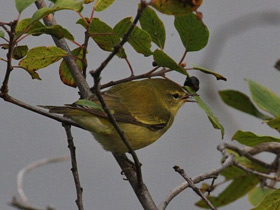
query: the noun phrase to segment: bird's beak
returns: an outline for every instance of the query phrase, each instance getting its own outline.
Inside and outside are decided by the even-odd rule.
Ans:
[[[185,95],[180,99],[183,100],[184,104],[186,102],[197,102],[190,97],[197,96],[198,96],[198,94],[194,94],[186,93],[186,95]]]

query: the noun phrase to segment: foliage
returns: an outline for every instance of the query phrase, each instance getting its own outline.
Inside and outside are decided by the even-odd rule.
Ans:
[[[137,79],[159,76],[166,78],[167,73],[174,71],[188,80],[192,77],[187,70],[196,70],[214,76],[218,80],[227,80],[222,75],[199,66],[186,67],[184,61],[187,54],[201,50],[207,45],[209,37],[209,31],[197,11],[203,0],[194,1],[164,0],[152,0],[149,5],[144,1],[138,5],[138,11],[135,18],[125,17],[118,21],[116,25],[111,26],[98,17],[98,12],[102,12],[113,4],[115,0],[86,0],[82,1],[74,0],[51,0],[53,5],[39,9],[28,18],[20,19],[20,14],[36,0],[15,0],[16,8],[19,14],[18,19],[10,23],[0,25],[5,30],[0,32],[0,39],[5,41],[1,45],[3,50],[8,50],[6,59],[0,57],[0,60],[7,63],[7,68],[0,96],[7,101],[12,100],[8,93],[8,86],[9,78],[13,68],[18,68],[29,73],[32,79],[41,79],[38,72],[55,62],[60,62],[58,70],[62,83],[71,87],[80,86],[66,59],[71,57],[84,78],[89,74],[93,76],[95,84],[91,90],[94,90],[98,98],[99,88],[112,85],[108,84],[99,85],[101,72],[115,55],[121,60],[126,62],[131,72],[131,76],[111,83],[116,84]],[[208,196],[208,200],[217,207],[226,205],[248,194],[249,200],[257,209],[270,208],[279,205],[279,191],[265,187],[264,181],[258,174],[270,174],[274,171],[255,161],[250,156],[241,154],[230,148],[223,152],[234,158],[237,164],[224,168],[220,173],[225,179],[225,183],[231,182],[218,196]],[[251,80],[247,80],[252,97],[252,101],[248,96],[241,92],[233,90],[226,90],[218,92],[225,104],[262,120],[271,128],[280,131],[280,97],[269,89]],[[75,23],[80,25],[85,35],[84,43],[78,43],[71,31],[58,24],[46,26],[42,20],[63,10],[69,10],[78,14],[80,18]],[[164,23],[159,16],[159,12],[174,18],[174,25],[185,51],[182,54],[181,60],[177,61],[165,50],[166,34]],[[29,46],[20,43],[28,37],[42,35],[51,36],[57,40],[65,39],[77,46],[69,51],[55,46],[37,46],[30,49]],[[126,41],[139,55],[139,59],[144,59],[148,57],[153,59],[154,68],[140,75],[134,75],[133,70],[129,62],[125,45]],[[268,142],[280,142],[278,137],[258,135],[248,131],[237,131],[232,138],[241,144],[250,147],[255,147]],[[222,138],[224,137],[224,128],[209,106],[196,94],[197,89],[192,88],[192,85],[185,85],[185,89],[191,94],[199,106],[206,114],[213,127],[220,130]],[[88,41],[92,41],[99,47],[94,50],[107,52],[108,56],[95,71],[87,72]],[[81,99],[75,104],[103,109],[102,107],[89,100]],[[92,7],[92,14],[88,17],[82,13],[84,7]],[[43,115],[47,114],[14,101],[14,103]],[[195,204],[205,209],[210,207],[202,200]],[[206,191],[208,185],[204,185],[201,191]],[[50,117],[60,121],[60,118],[50,115]],[[9,34],[8,25],[14,33]],[[241,168],[245,167],[248,171]]]
[[[254,102],[244,93],[234,90],[228,90],[218,91],[224,103],[238,110],[258,118],[260,119],[270,127],[279,131],[279,122],[280,114],[279,110],[280,106],[280,97],[271,90],[252,80],[246,79]],[[250,177],[245,183],[240,182],[237,184],[239,189],[243,189],[241,194],[238,196],[239,191],[234,188],[230,189],[236,178],[237,172],[230,172],[230,174],[234,174],[234,176],[228,176],[228,170],[236,170],[236,168],[228,168],[221,174],[225,176],[227,181],[232,180],[232,183],[217,197],[209,197],[218,205],[216,206],[221,206],[231,202],[248,193],[248,198],[252,205],[258,206],[253,210],[260,209],[275,209],[274,207],[279,205],[279,200],[275,199],[279,194],[278,190],[273,193],[274,189],[272,188],[264,187],[263,180],[254,178],[254,176],[242,172],[241,174],[244,180]],[[237,141],[241,144],[246,146],[253,147],[261,145],[268,142],[280,142],[279,138],[271,136],[258,135],[252,132],[239,130],[233,135],[232,139]],[[250,163],[250,167],[257,171],[261,171],[267,173],[271,173],[270,168],[268,171],[264,171],[264,169],[257,165],[254,166]],[[196,204],[206,208],[205,204],[200,201],[200,202]],[[258,110],[260,109],[266,112],[266,114]],[[246,166],[248,167],[248,162],[252,161],[247,160]],[[252,179],[256,179],[254,183],[252,183]],[[223,196],[226,193],[231,196]],[[250,186],[248,189],[248,183],[251,183]],[[239,160],[240,163],[244,164]],[[261,186],[260,188],[257,184]]]

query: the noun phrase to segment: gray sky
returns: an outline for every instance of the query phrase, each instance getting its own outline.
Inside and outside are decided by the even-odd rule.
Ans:
[[[280,0],[263,0],[245,1],[239,0],[205,1],[200,9],[204,16],[203,20],[210,30],[210,40],[206,48],[201,51],[189,54],[186,60],[189,64],[193,63],[216,71],[227,77],[228,82],[218,81],[209,75],[193,74],[199,77],[201,84],[200,95],[209,105],[220,119],[226,130],[225,141],[230,141],[231,137],[237,129],[248,130],[265,135],[279,135],[258,120],[225,106],[217,96],[217,90],[224,89],[236,89],[249,94],[247,85],[243,78],[250,78],[270,88],[279,94],[279,73],[272,67],[280,55]],[[178,165],[185,169],[189,176],[194,176],[210,170],[219,166],[221,156],[216,150],[216,146],[221,140],[221,136],[218,130],[213,129],[205,114],[194,103],[184,105],[179,112],[171,129],[157,142],[137,152],[142,164],[144,179],[156,203],[160,202],[170,190],[183,181],[181,177],[173,171],[172,166]],[[0,113],[1,117],[0,124],[0,209],[14,209],[6,205],[16,193],[16,176],[19,170],[29,163],[43,158],[60,156],[69,154],[64,130],[59,123],[2,101],[0,101],[1,106]],[[92,137],[89,133],[73,127],[73,134],[77,150],[78,165],[80,173],[81,183],[84,189],[84,201],[85,209],[132,209],[137,210],[142,208],[130,186],[120,174],[120,169],[110,153],[104,151]],[[33,171],[25,177],[24,188],[31,203],[42,207],[50,205],[60,209],[76,209],[75,202],[75,190],[69,162],[46,165]],[[60,83],[57,63],[43,70],[39,71],[42,81],[31,80],[30,76],[22,70],[15,68],[10,81],[10,95],[33,105],[60,105],[73,102],[78,98],[77,91]],[[138,1],[117,1],[106,12],[94,14],[112,26],[124,17],[135,16]],[[165,24],[167,35],[167,41],[165,49],[174,59],[179,60],[184,51],[179,38],[173,25],[173,17],[160,15]],[[79,17],[73,13],[68,11],[57,13],[56,18],[59,23],[69,29],[80,43],[83,39],[83,33],[80,26],[76,26],[75,22]],[[103,82],[128,76],[129,72],[126,63],[115,58],[104,72],[103,77]],[[184,192],[171,203],[168,209],[198,209],[193,204],[200,198],[189,189]],[[138,55],[126,44],[130,61],[136,73],[140,74],[152,68],[151,63],[153,59]],[[14,1],[8,0],[3,0],[0,9],[0,21],[11,21],[17,17]],[[90,49],[89,70],[97,67],[107,54],[99,50],[91,43]],[[32,46],[50,46],[54,45],[51,39],[45,35],[34,39],[30,38],[22,42]],[[222,208],[226,210],[239,209],[250,209],[250,205],[245,198],[232,205]],[[173,73],[169,76],[181,84],[185,79],[177,73]],[[23,17],[30,17],[35,10],[35,5],[23,12]],[[5,63],[1,62],[1,82],[4,75]],[[90,16],[90,9],[85,9],[82,13],[86,16]],[[92,85],[92,80],[88,76],[88,82]],[[6,56],[2,51],[0,57]]]

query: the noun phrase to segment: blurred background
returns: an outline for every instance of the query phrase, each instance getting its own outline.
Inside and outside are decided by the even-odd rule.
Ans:
[[[191,75],[197,76],[201,83],[199,95],[213,110],[225,128],[225,139],[221,140],[220,131],[213,128],[206,115],[195,103],[185,104],[178,114],[172,127],[160,140],[148,147],[137,151],[138,156],[142,164],[144,180],[157,204],[161,202],[170,190],[182,182],[182,178],[172,169],[173,165],[179,165],[191,177],[219,167],[221,156],[216,147],[222,141],[230,141],[236,130],[240,129],[264,135],[279,135],[259,120],[230,108],[223,104],[216,91],[227,89],[236,89],[250,94],[244,78],[249,78],[262,84],[279,94],[279,80],[280,74],[273,66],[280,57],[280,0],[233,1],[225,0],[223,1],[205,1],[199,9],[203,14],[203,20],[210,30],[209,44],[201,51],[188,54],[185,60],[188,66],[195,64],[215,71],[226,77],[228,81],[217,81],[213,76],[192,72]],[[0,209],[15,209],[7,205],[16,194],[16,175],[24,166],[40,159],[68,155],[67,141],[63,127],[57,122],[0,100]],[[121,170],[110,153],[104,151],[88,132],[73,127],[81,184],[84,189],[84,209],[124,209],[141,210],[141,206],[129,185],[120,174]],[[31,204],[42,207],[49,205],[61,210],[76,209],[75,201],[76,197],[69,161],[44,166],[36,169],[24,177],[24,190]],[[32,80],[29,74],[20,69],[15,69],[12,73],[9,85],[10,95],[32,105],[60,105],[73,102],[78,99],[77,89],[65,86],[60,81],[58,71],[58,63],[38,71],[42,80]],[[112,6],[103,12],[94,15],[113,27],[123,17],[135,16],[139,0],[124,1],[116,0]],[[173,25],[174,17],[158,14],[165,24],[167,36],[165,51],[178,62],[185,50]],[[69,30],[79,43],[83,42],[83,29],[75,23],[79,16],[72,11],[62,11],[55,14],[56,21]],[[103,72],[102,79],[103,83],[129,76],[129,70],[125,62],[116,57]],[[193,204],[200,198],[190,188],[175,198],[167,208],[177,210],[182,209],[195,210],[200,209]],[[129,59],[136,74],[144,73],[152,68],[152,58],[145,58],[141,55],[137,55],[129,45],[125,45]],[[97,68],[108,54],[100,50],[91,41],[88,58],[89,70]],[[14,20],[18,15],[12,0],[3,0],[0,9],[0,21],[5,22]],[[54,46],[53,40],[48,36],[26,38],[21,44],[28,44],[31,48],[37,46]],[[227,210],[252,208],[245,197],[222,209]],[[182,84],[185,78],[175,71],[167,76]],[[33,5],[24,11],[21,18],[30,17],[37,8]],[[4,62],[0,62],[1,71],[0,79],[3,80],[6,67]],[[83,16],[90,16],[91,8],[84,8]],[[6,52],[0,51],[0,57],[5,57]],[[92,80],[89,75],[88,82],[92,86]],[[76,47],[70,43],[70,48]]]

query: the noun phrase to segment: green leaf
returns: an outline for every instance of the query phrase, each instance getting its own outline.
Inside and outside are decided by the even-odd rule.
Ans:
[[[129,37],[128,41],[131,46],[136,50],[136,52],[143,54],[145,56],[150,56],[152,53],[150,49],[152,40],[149,34],[145,31],[136,26],[135,26]],[[120,21],[113,29],[113,30],[121,39],[127,33],[132,24],[132,19],[131,17],[127,17]]]
[[[16,7],[19,13],[20,13],[25,9],[31,5],[31,4],[35,2],[35,0],[15,0]]]
[[[193,6],[191,2],[192,1],[187,1],[169,0],[152,0],[151,3],[152,6],[159,11],[165,14],[172,15],[186,15],[191,13],[197,9],[200,5],[202,1],[201,0],[198,6]]]
[[[98,46],[103,50],[112,52],[114,48],[118,43],[119,45],[120,40],[119,36],[116,35],[111,27],[97,18],[93,18],[91,23],[90,26],[89,31],[91,34],[91,36]],[[123,48],[121,48],[119,52],[116,54],[121,58],[125,58],[127,57]],[[82,20],[79,20],[78,23],[81,23]]]
[[[221,172],[221,175],[225,177],[226,180],[236,179],[236,178],[248,175],[245,173],[247,172],[245,172],[241,169],[235,166],[231,166],[233,167],[229,167],[225,169],[225,170]]]
[[[159,18],[154,10],[148,7],[143,11],[142,15],[139,20],[140,22],[140,24],[143,30],[147,31],[150,35],[152,39],[152,40],[156,45],[162,49],[164,48],[166,36],[165,32],[165,28],[163,23]]]
[[[270,119],[272,118],[262,113],[257,109],[248,96],[241,92],[233,90],[222,90],[224,91],[219,91],[219,94],[222,99],[224,103],[238,110],[246,113],[261,119],[264,120]]]
[[[280,189],[279,189],[275,191],[266,196],[260,204],[256,207],[250,210],[278,210],[280,205]]]
[[[39,21],[36,21],[32,23],[31,22],[31,18],[25,18],[27,19],[23,19],[17,24],[16,29],[16,36],[17,36],[23,32],[24,30],[26,34],[27,33],[29,32],[27,31],[33,30],[40,28],[42,28],[46,26]],[[29,26],[30,28],[27,30],[27,29]]]
[[[267,123],[270,127],[276,129],[279,133],[280,131],[280,116],[279,116],[275,118],[267,122]]]
[[[190,15],[183,16],[179,16],[175,17],[174,25],[178,32],[180,36],[182,42],[185,47],[186,51],[190,52],[193,51],[198,51],[205,47],[207,45],[209,37],[209,33],[208,29],[204,23],[200,20],[193,14],[188,14]]]
[[[69,40],[74,41],[74,38],[72,34],[66,29],[59,25],[53,25],[55,26],[47,27],[43,27],[29,30],[28,33],[29,34],[31,34],[35,36],[38,36],[43,34],[47,34],[56,37],[58,39],[65,38]]]
[[[113,2],[114,4],[114,0],[98,0],[95,4],[94,6],[95,10],[95,11],[99,12],[104,10],[108,8]]]
[[[83,8],[83,2],[82,2],[75,0],[57,0],[53,6],[49,8],[47,7],[42,8],[36,11],[33,15],[31,19],[31,22],[33,22],[37,21],[46,16],[49,14],[53,13],[60,10],[73,10],[77,12],[80,12]]]
[[[261,109],[268,112],[274,116],[277,117],[279,114],[280,116],[280,99],[274,92],[267,88],[259,84],[258,83],[248,79],[246,79],[246,80],[248,84],[254,101],[260,109]]]
[[[239,130],[239,131],[236,132],[232,138],[232,140],[235,140],[242,144],[246,145],[247,146],[253,147],[258,145],[262,143],[269,142],[280,142],[280,139],[270,136],[260,136],[255,134],[251,132],[247,132]]]
[[[276,190],[269,188],[265,188],[257,187],[253,189],[248,193],[248,199],[250,203],[254,206],[256,206],[260,204],[264,199],[265,197],[275,191]]]
[[[74,103],[82,106],[85,106],[91,108],[99,109],[103,111],[103,108],[98,104],[90,100],[82,99],[79,100]]]
[[[201,72],[215,76],[217,80],[222,80],[227,81],[227,79],[223,76],[215,72],[205,68],[197,66],[198,65],[193,65],[193,69],[201,71]]]
[[[179,65],[171,58],[165,53],[164,52],[164,51],[158,49],[154,51],[153,56],[155,63],[156,61],[157,66],[163,67],[167,67],[171,69],[175,70],[185,75],[187,75],[186,72],[183,67]]]
[[[217,129],[221,130],[222,139],[224,136],[224,128],[221,124],[219,120],[214,114],[208,105],[202,101],[200,97],[195,94],[197,93],[190,88],[191,87],[184,86],[185,89],[189,92],[195,95],[192,97],[194,98],[198,105],[207,115],[214,128]]]
[[[39,75],[35,72],[39,69],[43,68],[61,59],[62,57],[67,56],[67,53],[63,50],[57,47],[51,46],[53,47],[46,47],[42,46],[44,47],[36,47],[32,49],[27,52],[27,57],[26,57],[19,62],[19,66],[21,67],[30,73],[33,79],[35,79],[33,78],[39,79]]]
[[[234,179],[228,187],[220,193],[217,197],[211,196],[207,197],[210,201],[215,207],[219,207],[224,206],[244,196],[245,195],[259,183],[259,179],[256,176],[252,175],[248,175],[246,176],[239,177],[235,179]],[[196,205],[203,208],[209,208],[206,203],[202,200],[194,204]]]
[[[18,60],[24,57],[24,55],[25,57],[28,51],[28,46],[26,45],[21,45],[23,46],[18,46],[14,48],[13,54],[13,58],[17,60]]]
[[[61,81],[65,84],[72,87],[76,87],[76,85],[73,77],[69,69],[64,60],[62,60],[62,61],[59,68],[59,73]],[[75,60],[80,70],[82,70],[83,66],[83,64],[81,60],[83,55],[83,51],[81,47],[74,49],[71,53],[75,58]]]
[[[5,36],[4,31],[0,30],[0,37],[4,38]]]

